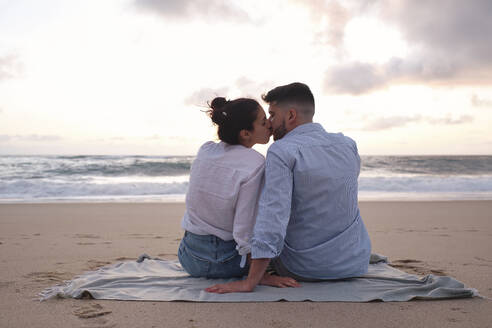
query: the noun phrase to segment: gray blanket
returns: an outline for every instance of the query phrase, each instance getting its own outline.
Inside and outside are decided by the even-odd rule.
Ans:
[[[476,290],[466,287],[460,282],[450,277],[429,275],[420,277],[403,272],[388,265],[386,258],[375,254],[372,255],[368,273],[361,277],[332,281],[309,283],[304,283],[298,288],[277,288],[265,286],[259,286],[251,293],[214,294],[205,292],[205,288],[214,284],[227,282],[235,279],[210,279],[190,277],[176,261],[153,259],[144,254],[136,261],[123,262],[94,271],[85,273],[64,284],[46,289],[40,294],[42,301],[53,297],[76,298],[87,296],[97,299],[161,301],[229,302],[309,301],[332,301],[355,302],[384,301],[408,301],[414,299],[441,299],[470,297],[478,295]]]

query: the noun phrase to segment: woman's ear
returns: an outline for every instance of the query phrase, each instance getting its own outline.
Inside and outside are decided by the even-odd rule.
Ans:
[[[239,132],[239,137],[240,141],[247,142],[248,142],[251,137],[251,135],[250,131],[244,129]]]

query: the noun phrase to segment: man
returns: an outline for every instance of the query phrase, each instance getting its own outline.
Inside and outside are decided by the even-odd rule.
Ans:
[[[251,263],[248,277],[244,280],[208,287],[207,291],[217,293],[240,292],[250,292],[259,284],[270,262],[279,276],[270,283],[279,287],[295,287],[300,285],[296,281],[318,281],[359,276],[367,272],[371,249],[370,239],[359,212],[358,203],[358,186],[357,181],[360,170],[360,159],[355,141],[341,134],[327,133],[320,124],[312,122],[315,109],[314,98],[308,86],[301,83],[293,83],[270,90],[263,98],[269,105],[270,120],[275,141],[267,152],[265,171],[265,185],[260,198],[257,218],[251,242]]]

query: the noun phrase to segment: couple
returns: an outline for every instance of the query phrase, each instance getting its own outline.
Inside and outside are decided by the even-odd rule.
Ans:
[[[359,212],[357,195],[360,160],[355,142],[342,134],[327,133],[320,124],[312,122],[315,109],[314,98],[308,86],[299,82],[274,88],[261,98],[269,105],[269,119],[257,100],[242,98],[229,101],[219,97],[211,101],[209,115],[217,126],[220,142],[207,142],[200,149],[192,166],[182,226],[185,232],[179,247],[178,257],[182,266],[191,276],[213,278],[247,277],[243,279],[210,287],[205,290],[212,293],[251,292],[259,284],[281,287],[299,287],[298,280],[311,282],[360,276],[368,270],[371,247],[370,240]],[[255,143],[266,144],[272,134],[275,141],[268,150],[266,158],[251,148]]]

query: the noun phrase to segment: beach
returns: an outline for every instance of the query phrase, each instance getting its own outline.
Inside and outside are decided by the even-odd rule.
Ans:
[[[184,208],[184,203],[78,203],[0,204],[0,291],[3,296],[0,302],[0,327],[276,327],[491,327],[492,300],[480,298],[429,301],[353,303],[325,302],[215,303],[169,302],[147,302],[59,299],[39,302],[37,294],[46,288],[98,267],[123,261],[133,260],[145,252],[151,256],[174,260],[182,233],[180,223]],[[492,200],[471,200],[467,201],[369,201],[360,203],[361,213],[370,235],[374,252],[387,256],[394,265],[407,272],[422,275],[431,274],[452,276],[469,287],[477,289],[482,296],[492,298]]]

